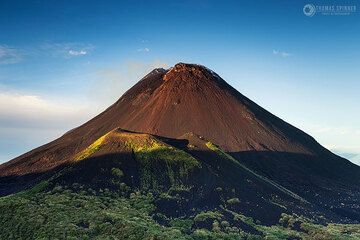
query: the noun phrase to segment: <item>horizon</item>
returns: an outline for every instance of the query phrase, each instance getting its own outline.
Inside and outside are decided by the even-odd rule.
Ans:
[[[159,67],[168,68],[179,62],[189,62],[203,65],[214,71],[238,91],[276,116],[311,135],[321,144],[330,150],[360,165],[360,127],[359,94],[360,84],[357,78],[360,74],[360,48],[359,11],[343,16],[330,16],[317,14],[311,17],[305,15],[303,9],[307,1],[288,2],[282,1],[267,2],[231,1],[221,5],[213,1],[184,2],[179,3],[160,1],[154,3],[125,1],[121,2],[110,1],[106,4],[78,1],[70,3],[51,1],[37,1],[32,3],[17,1],[1,1],[0,6],[0,27],[6,34],[0,35],[0,159],[3,163],[59,137],[68,131],[91,119],[116,101],[122,94],[153,69]],[[336,2],[312,1],[313,4],[336,4]],[[357,1],[347,1],[344,5],[357,5]]]

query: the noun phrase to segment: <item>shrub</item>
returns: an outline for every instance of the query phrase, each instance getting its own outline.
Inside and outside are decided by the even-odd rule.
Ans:
[[[202,212],[196,215],[194,219],[194,221],[198,222],[207,220],[208,219],[220,219],[222,218],[222,214],[220,212],[214,211],[216,212],[210,211],[206,211],[208,212]]]
[[[193,220],[189,219],[172,219],[169,223],[169,225],[178,229],[186,233],[190,232],[191,229],[193,224]]]
[[[232,205],[235,204],[240,203],[240,202],[239,198],[230,198],[232,199],[228,199],[227,202],[227,203]]]
[[[119,168],[115,168],[115,167],[111,169],[111,171],[112,175],[118,178],[122,178],[124,175],[123,171]]]

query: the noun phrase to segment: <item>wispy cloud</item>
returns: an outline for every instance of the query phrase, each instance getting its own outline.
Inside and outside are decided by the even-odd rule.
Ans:
[[[95,47],[91,44],[77,43],[50,43],[48,42],[41,45],[41,49],[46,53],[54,57],[60,57],[69,58],[83,56],[88,55],[93,51]]]
[[[283,51],[273,50],[273,54],[279,56],[280,56],[284,58],[291,56],[293,54]]]
[[[356,134],[360,131],[359,125],[350,125],[346,126],[336,125],[329,125],[307,124],[301,124],[297,126],[312,136],[324,146],[329,149],[337,152],[356,153],[360,153],[360,135]]]
[[[15,64],[23,61],[25,56],[28,57],[41,57],[46,56],[55,57],[70,58],[83,56],[91,54],[91,52],[96,48],[92,44],[78,43],[53,43],[47,42],[38,46],[29,47],[24,49],[22,49],[2,44],[0,44],[0,65]]]
[[[136,50],[139,52],[150,52],[150,49],[145,47],[146,48],[140,48]]]
[[[69,52],[68,52],[71,56],[75,56],[86,55],[88,54],[88,51],[86,50],[69,50]]]
[[[13,64],[20,62],[22,59],[23,55],[20,50],[6,45],[0,45],[0,65]]]
[[[0,92],[0,124],[1,128],[33,128],[57,128],[55,129],[74,127],[79,124],[89,116],[87,107],[83,105],[74,103],[68,103],[63,100],[57,99],[52,99],[43,96],[25,93],[9,92]]]
[[[355,133],[356,135],[356,130],[349,127],[343,127],[339,126],[335,127],[331,127],[327,126],[328,127],[321,127],[313,130],[314,133],[331,133],[339,135],[343,135]]]
[[[0,152],[0,163],[4,162],[36,147],[46,143],[60,136],[69,130],[78,126],[97,114],[93,107],[83,103],[79,102],[74,99],[66,101],[60,96],[56,97],[36,94],[9,89],[0,86]]]
[[[145,43],[149,43],[149,40],[145,39],[139,39],[140,42],[144,44]]]

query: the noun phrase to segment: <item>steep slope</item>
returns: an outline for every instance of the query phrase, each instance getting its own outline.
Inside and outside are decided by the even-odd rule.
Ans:
[[[351,161],[356,164],[359,165],[360,165],[360,154],[357,154],[357,155],[351,158]]]
[[[331,154],[312,138],[298,129],[286,123],[257,105],[238,92],[229,85],[214,72],[200,65],[179,63],[169,70],[155,69],[128,91],[114,104],[98,116],[81,126],[73,130],[51,143],[17,158],[1,166],[1,175],[21,174],[31,172],[43,171],[70,160],[74,154],[107,132],[117,127],[133,131],[141,132],[176,138],[187,132],[193,132],[211,140],[225,150],[229,152],[256,151],[288,152],[293,153],[324,155]]]
[[[79,158],[79,153],[89,154],[93,151],[88,147],[109,132],[119,127],[131,131],[171,138],[186,138],[185,134],[191,132],[211,141],[225,151],[227,156],[224,160],[239,161],[237,167],[231,168],[220,167],[222,177],[232,176],[244,171],[253,176],[259,176],[265,179],[256,187],[261,188],[269,185],[267,181],[273,182],[272,186],[283,194],[287,191],[312,204],[335,216],[328,218],[337,221],[360,221],[359,198],[360,168],[346,160],[335,155],[320,145],[310,136],[273,115],[244,96],[229,85],[215,73],[201,65],[179,63],[169,70],[155,69],[124,94],[119,100],[102,113],[81,126],[70,131],[55,141],[33,150],[0,166],[1,186],[3,194],[15,191],[24,186],[18,182],[27,183],[44,178],[43,173],[49,174],[65,165],[71,164]],[[216,157],[208,153],[213,150],[209,148],[205,151],[188,151],[194,156],[206,162],[202,155],[208,155],[209,160]],[[113,149],[104,149],[100,153],[104,156]],[[247,179],[239,179],[240,184]],[[153,167],[152,173],[158,171]],[[121,156],[127,158],[126,154]]]

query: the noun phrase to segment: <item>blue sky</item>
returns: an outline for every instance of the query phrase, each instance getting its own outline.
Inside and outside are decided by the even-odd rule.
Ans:
[[[179,61],[203,64],[215,71],[238,90],[271,112],[312,135],[323,145],[350,158],[360,153],[360,80],[360,9],[358,1],[242,1],[172,1],[31,1],[1,0],[0,8],[0,162],[4,162],[33,148],[52,140],[95,115],[112,103],[147,72],[156,67],[170,67]],[[325,15],[318,13],[311,17],[305,16],[302,9],[307,2],[316,5],[349,5],[357,7],[356,11],[346,15]]]

